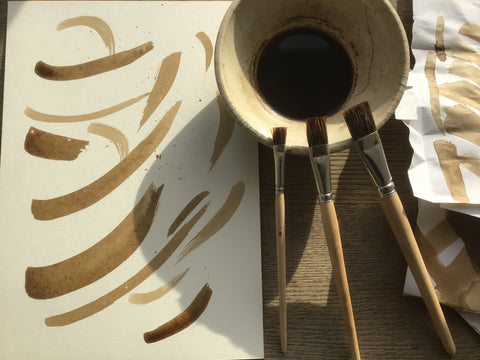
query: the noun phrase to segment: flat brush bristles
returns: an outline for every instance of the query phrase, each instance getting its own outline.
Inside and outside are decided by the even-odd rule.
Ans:
[[[328,136],[326,123],[327,119],[326,117],[313,117],[306,119],[306,126],[307,138],[309,147],[328,144]]]
[[[343,115],[352,137],[355,140],[361,138],[374,132],[377,130],[371,110],[368,102],[364,102],[350,108],[343,113]]]
[[[286,141],[286,136],[287,128],[285,127],[275,127],[272,129],[273,145],[284,145]]]

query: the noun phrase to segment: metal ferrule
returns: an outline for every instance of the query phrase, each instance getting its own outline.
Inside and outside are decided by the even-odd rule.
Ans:
[[[310,159],[318,193],[318,197],[319,201],[323,202],[327,202],[332,201],[331,176],[330,167],[330,163],[329,148],[327,144],[323,145],[317,145],[309,148]]]
[[[275,174],[275,192],[278,194],[284,193],[284,175],[285,169],[284,171],[285,161],[285,145],[273,145],[274,154]]]
[[[388,167],[384,151],[380,137],[377,131],[356,140],[356,145],[359,151],[361,157],[368,170],[371,177],[376,185],[381,197],[388,197],[392,195],[396,192],[392,177]]]

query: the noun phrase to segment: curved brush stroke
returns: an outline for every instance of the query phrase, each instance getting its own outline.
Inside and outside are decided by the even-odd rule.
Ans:
[[[453,61],[449,66],[449,72],[460,77],[466,78],[474,82],[480,87],[480,69],[473,65],[466,63],[458,61]]]
[[[220,114],[219,121],[219,126],[217,132],[214,148],[212,155],[210,159],[210,165],[209,172],[212,170],[232,136],[234,128],[235,123],[233,119],[229,114],[226,109],[220,96],[218,93],[216,98]]]
[[[31,107],[26,107],[24,111],[25,115],[34,120],[43,122],[60,123],[79,122],[93,120],[110,115],[114,113],[124,109],[138,102],[142,99],[151,93],[146,93],[139,96],[125,101],[107,108],[90,113],[85,114],[73,115],[58,115],[50,114],[39,112],[30,108]]]
[[[458,202],[465,203],[469,203],[469,199],[466,192],[466,188],[460,168],[461,165],[468,169],[477,176],[480,177],[480,160],[473,155],[461,156],[458,155],[456,146],[451,142],[444,140],[436,140],[433,144],[438,157],[441,168],[453,199]]]
[[[459,34],[463,35],[469,38],[478,42],[480,42],[480,26],[474,23],[470,22],[465,22],[459,30]]]
[[[452,107],[445,107],[444,110],[447,115],[445,119],[445,127],[448,133],[455,135],[480,146],[480,117],[473,111],[462,105],[456,105]]]
[[[189,270],[189,267],[183,273],[179,274],[163,286],[153,291],[145,293],[137,293],[131,294],[129,298],[129,302],[135,304],[146,304],[158,299],[164,296],[178,284],[183,278]]]
[[[47,132],[31,127],[27,133],[24,144],[24,148],[30,155],[52,160],[58,160],[71,161],[76,159],[89,143],[88,141],[81,140],[63,136]]]
[[[441,96],[446,97],[454,101],[474,108],[480,111],[480,88],[477,87],[469,82],[465,81],[459,81],[455,82],[449,83],[444,83],[439,86],[440,94]]]
[[[105,21],[98,17],[92,16],[79,16],[62,21],[57,27],[57,30],[61,30],[72,27],[77,26],[86,26],[91,28],[96,31],[103,41],[105,45],[108,49],[110,54],[115,54],[115,44],[113,32],[109,26]]]
[[[181,224],[186,218],[193,210],[210,192],[206,191],[203,191],[194,197],[184,208],[172,223],[168,230],[168,234],[167,235],[169,236],[174,233]]]
[[[207,283],[203,287],[191,303],[185,310],[175,317],[154,330],[144,333],[144,341],[147,343],[151,343],[156,342],[171,336],[185,329],[191,325],[200,317],[207,307],[209,303],[212,294],[212,290]]]
[[[448,44],[447,53],[450,53],[451,56],[464,61],[471,62],[480,67],[480,53],[477,53],[475,49],[468,44],[458,39],[455,39]]]
[[[444,40],[444,35],[445,21],[443,16],[439,16],[437,19],[436,28],[436,32],[435,36],[436,40],[434,48],[435,48],[435,52],[437,56],[440,61],[444,62],[446,59]]]
[[[88,133],[89,133],[104,137],[112,142],[115,146],[120,156],[120,159],[124,159],[128,155],[129,149],[128,141],[125,135],[119,130],[113,127],[107,125],[96,123],[91,123],[87,129]]]
[[[445,131],[442,119],[441,120],[440,106],[439,91],[436,79],[435,71],[436,65],[436,57],[434,52],[429,52],[426,57],[425,70],[424,68],[426,79],[427,79],[430,95],[431,114],[438,128],[442,134],[445,134]]]
[[[49,220],[68,215],[81,210],[93,204],[101,199],[111,192],[130,176],[154,151],[159,145],[169,130],[181,104],[180,100],[169,110],[151,133],[133,150],[120,162],[103,176],[86,186],[73,192],[59,197],[43,200],[32,199],[31,211],[35,219],[40,220]]]
[[[45,79],[58,81],[73,80],[80,79],[96,75],[123,67],[133,62],[153,49],[153,43],[149,41],[135,48],[105,57],[97,59],[92,61],[74,65],[66,66],[55,66],[39,61],[35,67],[35,73],[39,76]]]
[[[141,283],[162,266],[180,245],[186,237],[191,229],[199,220],[203,216],[209,204],[207,204],[200,209],[194,217],[179,230],[165,246],[145,267],[132,277],[113,290],[99,298],[83,306],[68,312],[46,318],[44,323],[48,326],[63,326],[71,324],[93,315],[101,311],[111,305],[117,300],[129,292]]]
[[[168,56],[163,60],[158,72],[156,81],[151,92],[144,110],[142,118],[140,122],[139,128],[141,128],[147,120],[153,113],[169,91],[173,84],[177,74],[180,62],[181,52],[176,52]]]
[[[74,291],[93,283],[111,272],[126,260],[141,244],[149,231],[156,213],[159,199],[163,186],[156,188],[152,184],[135,207],[115,229],[99,242],[81,253],[58,263],[52,265],[40,267],[28,267],[25,276],[25,288],[28,295],[36,299],[48,299],[60,296]]]
[[[232,187],[231,191],[227,199],[219,210],[210,220],[198,233],[185,247],[179,256],[179,261],[180,261],[210,238],[222,228],[231,218],[237,209],[244,195],[245,185],[242,181],[240,181]]]
[[[203,32],[198,32],[195,36],[199,39],[203,46],[205,51],[205,71],[208,71],[209,66],[210,66],[213,55],[213,46],[211,41],[209,37]]]

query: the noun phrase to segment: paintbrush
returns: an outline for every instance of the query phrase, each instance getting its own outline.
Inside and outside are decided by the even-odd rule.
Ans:
[[[278,289],[279,295],[280,334],[281,336],[281,349],[284,354],[287,349],[287,326],[286,303],[286,265],[285,242],[285,214],[284,191],[284,176],[285,154],[285,147],[287,127],[275,127],[272,130],[275,171],[275,210],[276,232],[277,264]]]
[[[332,196],[330,169],[330,161],[328,141],[328,136],[326,126],[327,117],[314,117],[306,119],[306,124],[307,138],[309,146],[309,153],[317,189],[322,221],[338,294],[348,336],[350,344],[350,350],[352,358],[356,360],[361,359],[360,355],[349,289],[342,248],[339,226]]]
[[[456,348],[438,300],[406,214],[400,199],[396,191],[387,163],[380,137],[377,131],[373,116],[368,102],[363,102],[349,109],[343,113],[346,123],[362,159],[379,192],[381,204],[399,245],[415,279],[434,325],[446,351],[451,355],[455,354]]]

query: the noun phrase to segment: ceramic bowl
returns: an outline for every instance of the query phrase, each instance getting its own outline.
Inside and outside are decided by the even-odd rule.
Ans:
[[[330,114],[327,127],[331,152],[346,149],[351,143],[351,137],[342,115],[344,110],[363,101],[369,101],[378,129],[382,126],[392,115],[404,91],[409,69],[409,47],[402,23],[394,9],[387,0],[364,0],[360,1],[344,0],[237,0],[232,3],[222,21],[216,41],[214,58],[216,79],[220,93],[228,110],[259,142],[272,146],[271,128],[275,126],[287,126],[286,148],[291,152],[301,154],[309,154],[304,122],[281,114],[269,105],[259,92],[256,76],[256,68],[259,55],[272,38],[279,34],[296,28],[307,27],[323,32],[334,39],[345,49],[351,60],[353,71],[353,85],[347,100],[334,114]]]

